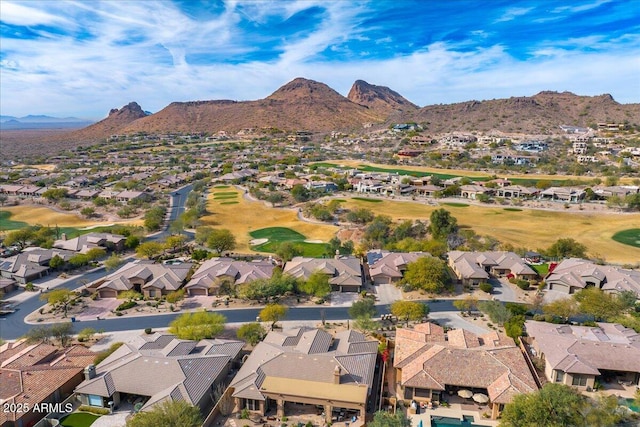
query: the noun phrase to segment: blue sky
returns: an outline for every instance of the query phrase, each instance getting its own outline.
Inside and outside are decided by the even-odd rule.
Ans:
[[[324,82],[345,96],[356,79],[390,87],[420,106],[464,101],[532,95],[542,90],[570,91],[583,95],[612,94],[619,103],[640,102],[640,7],[637,0],[514,1],[421,0],[226,1],[0,1],[0,114],[9,115],[44,114],[98,119],[106,116],[109,110],[135,100],[145,109],[155,112],[174,101],[221,99],[248,100],[263,98],[297,76]]]

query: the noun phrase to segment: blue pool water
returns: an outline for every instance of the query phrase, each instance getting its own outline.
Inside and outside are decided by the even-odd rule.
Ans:
[[[473,416],[463,416],[463,420],[455,418],[435,416],[432,416],[431,421],[433,427],[483,427],[473,423]]]

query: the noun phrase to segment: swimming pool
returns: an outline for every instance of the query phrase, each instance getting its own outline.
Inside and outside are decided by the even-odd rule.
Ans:
[[[437,416],[431,416],[431,423],[432,427],[483,427],[473,423],[474,419],[472,416],[465,415],[462,420],[456,418]]]

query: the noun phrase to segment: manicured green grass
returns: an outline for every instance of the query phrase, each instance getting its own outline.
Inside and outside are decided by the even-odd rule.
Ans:
[[[292,229],[284,227],[270,227],[253,231],[248,234],[254,239],[261,239],[266,238],[270,240],[263,244],[251,247],[253,251],[268,252],[274,253],[277,249],[279,244],[285,242],[290,242],[300,249],[304,257],[321,257],[327,254],[328,245],[324,243],[313,243],[305,242],[306,237]]]
[[[549,270],[549,264],[542,264],[538,265],[530,265],[531,268],[541,277],[543,277],[547,275]]]
[[[302,241],[306,239],[306,237],[300,233],[292,229],[284,227],[270,227],[252,231],[248,234],[254,239],[259,239],[266,238],[273,242],[296,241]]]
[[[81,412],[77,412],[69,415],[65,417],[60,420],[60,425],[66,427],[88,427],[92,425],[99,417],[99,416],[92,414]]]
[[[375,199],[360,197],[354,197],[351,199],[372,203],[380,203],[383,201],[380,199]]]
[[[444,202],[441,204],[454,207],[469,207],[469,205],[464,203],[452,202]]]
[[[503,210],[511,212],[519,212],[523,210],[519,208],[518,208],[503,208]]]
[[[231,195],[235,197],[236,196],[238,195],[238,192],[232,191],[227,191],[223,192],[216,192],[214,193],[214,197],[219,196],[227,196]]]
[[[240,202],[236,201],[223,201],[225,202],[220,202],[221,205],[238,204]]]
[[[302,256],[307,257],[319,258],[325,256],[328,250],[328,244],[322,243],[314,243],[302,242],[298,241],[296,242],[292,242],[295,246],[299,248],[302,254]],[[256,251],[263,252],[267,252],[274,253],[277,249],[280,242],[273,242],[269,241],[269,242],[257,246],[253,246],[252,249]]]
[[[28,226],[29,224],[19,221],[14,221],[10,219],[11,213],[6,211],[0,211],[0,231],[13,230],[23,228]]]
[[[223,189],[230,188],[230,186],[228,185],[219,185],[212,187],[215,189]]]
[[[634,228],[632,229],[628,229],[617,232],[612,237],[613,240],[623,244],[635,247],[640,249],[640,228]]]
[[[337,202],[339,202],[343,203],[347,201],[346,199],[341,199],[337,198],[339,199],[331,199]]]
[[[367,172],[378,172],[397,173],[403,175],[416,176],[414,177],[434,176],[440,178],[441,180],[445,180],[457,177],[460,175],[446,174],[435,173],[429,172],[425,172],[409,170],[398,168],[384,168],[367,165],[359,165],[357,169]],[[487,181],[491,178],[487,177],[470,177],[468,178],[474,181]]]
[[[219,196],[216,194],[214,194],[213,199],[216,200],[231,199],[235,199],[237,198],[237,194],[233,195],[225,195]]]

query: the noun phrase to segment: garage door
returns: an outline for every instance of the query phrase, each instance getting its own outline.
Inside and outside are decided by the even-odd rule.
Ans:
[[[207,291],[206,289],[198,288],[193,288],[189,289],[189,295],[194,296],[207,296]]]

